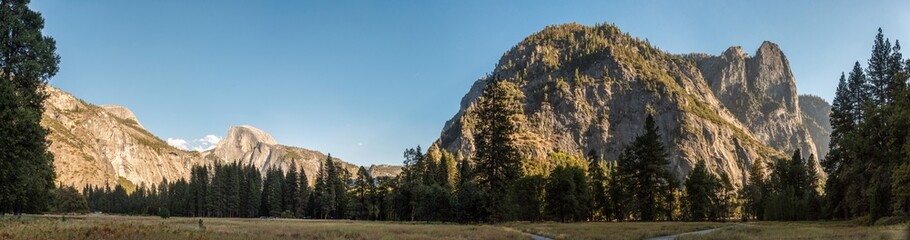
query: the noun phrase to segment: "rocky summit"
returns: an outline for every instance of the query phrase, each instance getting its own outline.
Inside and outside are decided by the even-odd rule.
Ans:
[[[319,168],[327,156],[317,151],[295,147],[280,145],[268,133],[251,126],[237,126],[230,128],[225,138],[213,149],[203,152],[181,150],[171,146],[145,129],[132,111],[123,106],[109,105],[95,106],[54,87],[48,86],[44,89],[48,96],[42,123],[49,131],[50,151],[55,155],[54,162],[58,184],[80,187],[87,185],[109,186],[118,185],[131,189],[142,184],[148,185],[157,184],[163,180],[171,181],[189,177],[193,165],[225,164],[237,162],[258,167],[263,171],[275,167],[286,170],[295,165],[306,172],[312,183]],[[401,171],[399,166],[375,165],[368,168],[375,176],[395,176]],[[342,165],[355,174],[357,166],[341,161]]]
[[[546,164],[548,153],[555,151],[581,156],[590,150],[595,150],[608,160],[616,160],[623,148],[642,132],[644,119],[649,113],[654,115],[664,144],[668,150],[672,168],[681,180],[691,170],[697,161],[705,160],[712,172],[724,173],[738,186],[744,182],[753,163],[786,157],[796,149],[822,157],[827,150],[830,128],[822,99],[812,99],[810,112],[803,112],[795,81],[786,57],[777,44],[765,41],[751,57],[739,47],[732,47],[719,55],[667,53],[610,25],[587,26],[576,24],[566,24],[546,28],[528,37],[505,53],[489,76],[477,80],[462,100],[460,110],[443,128],[438,144],[458,156],[470,159],[474,150],[475,120],[472,113],[477,107],[477,99],[485,86],[494,79],[515,82],[523,95],[523,114],[519,119],[520,130],[516,139],[525,157],[524,166]]]

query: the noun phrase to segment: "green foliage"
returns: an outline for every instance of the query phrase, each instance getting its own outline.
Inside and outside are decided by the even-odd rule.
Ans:
[[[764,219],[764,207],[766,204],[766,198],[768,198],[771,191],[770,186],[771,186],[765,178],[765,169],[762,160],[754,160],[750,173],[748,182],[743,189],[745,201],[746,201],[745,206],[744,217],[748,219]]]
[[[906,181],[905,165],[910,158],[910,150],[907,138],[910,133],[910,101],[907,88],[908,64],[901,55],[899,44],[896,40],[893,46],[880,30],[874,38],[872,52],[865,71],[857,61],[848,76],[842,74],[832,106],[831,121],[833,130],[830,145],[831,150],[822,162],[828,175],[825,187],[825,209],[829,216],[835,218],[852,218],[869,215],[872,221],[894,214],[904,215],[908,214],[907,197],[907,190],[900,186]]]
[[[357,177],[354,182],[353,196],[355,204],[353,218],[358,219],[371,220],[376,219],[378,214],[374,195],[375,195],[376,188],[375,183],[373,178],[365,168],[361,166],[358,170]]]
[[[564,222],[587,220],[591,215],[591,203],[592,203],[590,186],[584,169],[577,166],[568,165],[564,166],[557,166],[550,175],[546,184],[546,214],[551,219]]]
[[[479,185],[474,168],[468,160],[464,159],[459,163],[458,180],[457,188],[453,202],[453,206],[455,214],[458,220],[462,222],[479,222],[483,220],[485,216],[489,215],[485,207],[487,198],[485,192],[483,192]]]
[[[818,192],[818,177],[814,172],[813,164],[811,155],[808,161],[802,157],[800,151],[796,150],[790,160],[778,159],[772,166],[773,170],[769,181],[770,189],[766,197],[763,201],[764,205],[762,216],[764,220],[814,220],[822,217],[821,201],[821,197]]]
[[[87,213],[89,210],[87,202],[84,196],[77,191],[74,187],[70,186],[64,186],[56,189],[55,194],[55,205],[54,210],[57,212],[66,214],[67,213]]]
[[[635,219],[650,221],[661,219],[671,221],[675,197],[673,193],[679,185],[674,174],[669,168],[666,150],[661,142],[657,127],[653,118],[650,114],[645,121],[645,132],[634,140],[632,144],[622,152],[618,161],[617,184],[617,189],[613,191],[617,212],[617,219],[627,219],[631,216]]]
[[[40,14],[28,8],[29,1],[4,1],[0,6],[0,52],[0,109],[0,147],[0,213],[42,212],[52,205],[55,177],[52,154],[48,151],[47,130],[40,125],[43,111],[43,103],[46,97],[42,89],[48,79],[57,73],[59,61],[54,39],[43,35],[44,21]]]
[[[312,200],[310,204],[313,209],[312,215],[314,218],[329,219],[342,219],[349,217],[349,195],[348,191],[349,187],[348,181],[351,177],[347,170],[343,168],[341,164],[334,161],[330,153],[321,168],[317,176],[316,183],[310,199]]]
[[[611,197],[609,190],[614,183],[612,180],[613,171],[616,165],[604,162],[594,149],[588,152],[588,158],[589,164],[588,169],[591,182],[590,182],[592,194],[592,208],[594,220],[610,220],[614,218],[613,200]]]
[[[897,169],[893,172],[891,190],[894,195],[894,203],[893,208],[898,212],[904,212],[902,213],[910,212],[910,163],[904,163]]]
[[[162,207],[158,209],[158,211],[157,215],[163,219],[167,219],[170,218],[171,215],[169,209],[165,207]]]
[[[510,197],[515,209],[513,218],[515,219],[533,221],[543,221],[545,188],[548,179],[541,175],[531,175],[529,176],[524,176],[516,180],[510,191]]]
[[[484,90],[479,102],[480,107],[477,113],[476,119],[483,119],[478,123],[476,136],[474,136],[476,153],[473,160],[477,163],[479,186],[487,195],[486,208],[490,214],[486,220],[493,222],[504,220],[508,210],[506,198],[512,183],[522,175],[520,167],[522,157],[514,138],[518,131],[518,127],[515,118],[520,117],[522,113],[522,106],[520,93],[515,85],[509,82],[494,79]]]
[[[693,169],[687,177],[685,183],[685,216],[689,221],[717,220],[721,217],[721,213],[724,206],[722,196],[724,194],[722,182],[713,174],[708,171],[704,161],[698,161]]]

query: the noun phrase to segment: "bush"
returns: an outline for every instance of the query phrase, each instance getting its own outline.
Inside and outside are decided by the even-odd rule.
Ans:
[[[170,217],[170,213],[168,209],[164,207],[160,207],[158,211],[158,216],[162,218],[163,219],[167,219]]]
[[[908,217],[904,216],[893,216],[891,217],[887,217],[881,218],[874,223],[874,225],[879,226],[895,225],[907,222],[909,220]]]
[[[861,217],[860,217],[853,220],[854,224],[860,225],[863,226],[869,226],[873,224],[874,223],[872,217],[868,215],[866,215]]]

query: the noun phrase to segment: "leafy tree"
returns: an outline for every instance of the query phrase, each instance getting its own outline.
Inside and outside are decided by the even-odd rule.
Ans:
[[[584,169],[578,166],[567,165],[563,166],[557,166],[550,175],[546,185],[546,210],[547,214],[550,218],[564,222],[586,220],[590,215],[591,194],[588,181]]]
[[[515,208],[514,214],[516,219],[531,221],[539,221],[543,220],[544,202],[544,195],[547,180],[544,176],[538,175],[532,175],[519,178],[513,185],[511,192],[511,200],[514,204]]]
[[[64,214],[69,213],[87,213],[89,210],[87,202],[85,197],[81,194],[74,187],[70,186],[64,186],[66,187],[57,188],[55,194],[55,209],[56,211]]]
[[[518,131],[518,125],[522,112],[521,94],[516,85],[508,81],[493,79],[484,89],[479,101],[475,119],[483,119],[478,123],[476,136],[474,136],[476,152],[474,158],[478,171],[479,186],[486,195],[485,207],[490,215],[485,217],[488,221],[495,222],[503,220],[508,209],[506,199],[511,184],[521,176],[520,162],[522,157],[513,138]]]
[[[899,212],[905,213],[910,212],[910,163],[904,163],[897,169],[893,173],[892,179],[893,181],[891,187],[892,187],[892,191],[895,195],[893,208]]]

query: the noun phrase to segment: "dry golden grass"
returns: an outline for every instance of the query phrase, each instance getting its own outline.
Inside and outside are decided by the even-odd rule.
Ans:
[[[908,224],[885,226],[865,227],[846,222],[755,222],[743,224],[704,222],[692,222],[546,223],[513,222],[496,225],[471,225],[354,221],[335,221],[280,219],[247,219],[203,218],[204,228],[199,227],[197,218],[179,218],[163,219],[156,217],[93,215],[68,217],[66,222],[60,220],[59,216],[24,216],[21,220],[8,217],[0,219],[0,239],[192,239],[440,239],[530,239],[530,233],[557,239],[642,239],[723,227],[719,230],[703,235],[684,235],[679,239],[907,239]]]
[[[154,217],[111,216],[97,215],[88,215],[77,217],[68,217],[64,223],[58,217],[25,216],[22,220],[8,219],[0,220],[0,239],[129,239],[133,240],[144,239],[530,239],[529,235],[502,227],[485,225],[430,224],[354,221],[331,221],[276,219],[239,219],[203,218],[205,229],[199,227],[197,218],[180,218],[162,219]]]
[[[733,225],[729,223],[705,222],[584,222],[582,223],[514,223],[504,224],[507,226],[521,231],[531,233],[556,239],[643,239],[653,237],[665,236]]]
[[[862,226],[847,222],[757,222],[737,225],[701,235],[684,235],[678,239],[691,240],[725,239],[908,239],[908,224],[902,224],[887,226]]]

